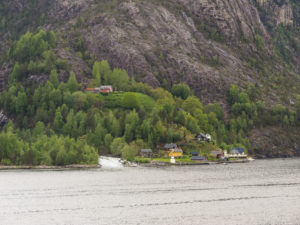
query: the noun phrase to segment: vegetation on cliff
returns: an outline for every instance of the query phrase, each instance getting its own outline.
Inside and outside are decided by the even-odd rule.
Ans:
[[[42,30],[36,34],[28,32],[21,37],[8,51],[7,56],[13,64],[13,69],[7,80],[8,88],[0,95],[0,106],[13,121],[14,125],[10,122],[0,133],[0,164],[58,165],[75,164],[90,164],[97,163],[98,153],[105,154],[111,154],[129,159],[138,154],[139,149],[149,147],[155,149],[167,142],[179,142],[191,140],[198,132],[210,133],[220,147],[230,150],[232,146],[242,146],[251,151],[251,146],[247,136],[252,129],[263,126],[275,125],[287,129],[297,126],[300,116],[299,111],[294,112],[281,105],[266,109],[264,102],[259,99],[259,89],[254,85],[249,85],[247,89],[243,91],[234,84],[228,91],[227,100],[230,110],[226,115],[219,103],[203,105],[199,98],[193,95],[187,84],[174,84],[170,92],[162,88],[153,88],[146,84],[138,82],[128,76],[125,70],[111,67],[107,61],[94,61],[91,68],[92,76],[86,86],[105,85],[111,84],[118,92],[103,95],[83,91],[84,87],[78,82],[71,65],[61,59],[54,53],[57,46],[59,37],[55,32]],[[31,78],[32,74],[47,76],[44,82]],[[65,71],[70,75],[65,81],[57,75]]]

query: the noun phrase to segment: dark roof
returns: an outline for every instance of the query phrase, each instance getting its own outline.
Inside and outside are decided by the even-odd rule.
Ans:
[[[141,149],[141,153],[152,153],[152,149]]]
[[[241,154],[245,152],[246,151],[242,148],[234,148],[231,150],[231,154]]]
[[[203,137],[201,138],[206,138],[206,135],[202,133],[200,133],[194,137],[200,138]]]
[[[189,153],[193,156],[198,156],[199,153],[195,151]]]
[[[171,143],[167,144],[165,144],[164,147],[166,149],[172,149],[177,148],[177,144]]]
[[[203,156],[193,156],[192,155],[191,160],[200,160],[198,161],[203,160],[207,160],[207,157]]]

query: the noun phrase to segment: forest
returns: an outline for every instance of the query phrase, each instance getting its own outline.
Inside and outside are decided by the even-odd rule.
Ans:
[[[203,105],[200,99],[193,93],[188,85],[184,83],[174,84],[170,89],[154,88],[131,78],[124,69],[112,68],[106,60],[98,61],[86,56],[92,70],[92,74],[85,75],[89,82],[87,86],[80,83],[68,62],[57,57],[55,53],[60,37],[56,32],[42,30],[35,34],[28,32],[21,37],[9,50],[6,56],[13,65],[13,69],[7,80],[7,88],[0,96],[0,107],[11,120],[0,132],[0,165],[57,165],[80,164],[97,164],[99,154],[118,156],[130,160],[136,156],[141,148],[152,148],[158,150],[164,143],[175,142],[183,142],[191,139],[200,132],[211,134],[217,146],[229,150],[234,146],[240,146],[250,151],[251,145],[247,137],[249,131],[254,128],[269,125],[278,125],[285,129],[300,125],[300,106],[294,111],[280,104],[268,108],[260,98],[259,88],[252,84],[243,89],[234,85],[228,90],[227,102],[230,107],[228,111],[224,111],[222,104],[216,102],[211,104]],[[101,85],[112,85],[115,92],[107,94],[94,93],[85,91],[85,87],[97,87]],[[48,79],[44,82],[40,82],[30,79],[31,74],[46,74]],[[61,70],[69,72],[69,78],[64,80],[57,76]]]

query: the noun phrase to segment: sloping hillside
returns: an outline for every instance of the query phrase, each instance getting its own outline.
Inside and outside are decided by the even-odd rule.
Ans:
[[[38,29],[57,30],[71,45],[70,52],[89,52],[97,59],[107,59],[112,66],[126,69],[130,75],[155,87],[160,86],[170,88],[173,84],[186,81],[204,102],[211,102],[215,100],[224,101],[224,96],[232,83],[245,87],[248,82],[257,83],[264,93],[264,98],[288,104],[290,98],[294,99],[298,89],[299,82],[297,74],[298,66],[294,63],[298,61],[298,40],[293,33],[290,38],[283,30],[288,30],[292,33],[297,30],[299,14],[299,4],[292,1],[282,1],[278,1],[224,0],[211,1],[203,0],[126,1],[84,0],[26,1],[13,0],[6,3],[1,3],[1,35],[2,53],[9,47],[10,43],[28,30],[34,31]],[[77,73],[84,71],[90,73],[81,67],[85,65],[78,60],[69,58],[70,62],[79,66]]]
[[[84,87],[88,85],[92,76],[92,69],[95,61],[107,60],[112,68],[125,69],[130,76],[155,88],[160,87],[170,90],[175,83],[187,83],[204,104],[220,102],[225,112],[226,130],[232,129],[231,118],[243,118],[243,107],[251,101],[258,108],[260,99],[269,111],[249,118],[252,124],[240,134],[238,130],[233,131],[242,137],[249,136],[254,151],[260,152],[264,142],[273,143],[279,156],[282,148],[292,153],[298,142],[297,129],[298,115],[296,110],[300,95],[300,39],[300,3],[295,0],[147,0],[34,0],[12,0],[0,3],[0,90],[7,90],[9,86],[9,76],[18,60],[12,56],[18,40],[28,31],[34,34],[41,30],[55,31],[56,42],[50,54],[39,57],[54,62],[59,81],[68,81],[70,71],[74,72],[77,79]],[[29,69],[30,60],[25,60],[26,80],[21,80],[25,85],[33,81],[43,84],[49,79],[50,70]],[[249,99],[228,100],[228,92],[232,84],[247,92]],[[278,134],[286,138],[281,142],[273,142]],[[249,87],[255,87],[251,97]],[[256,117],[261,117],[263,121],[255,122]],[[286,125],[296,126],[291,131]],[[234,103],[242,107],[238,109],[234,108]],[[268,119],[269,114],[274,119]],[[276,104],[283,104],[276,108]],[[35,63],[41,63],[38,59]]]

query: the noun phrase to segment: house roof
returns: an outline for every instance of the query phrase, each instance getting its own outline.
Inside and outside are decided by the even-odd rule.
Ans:
[[[231,150],[231,154],[241,154],[245,152],[244,148],[234,148]]]
[[[207,136],[205,134],[201,133],[200,133],[197,135],[195,136],[199,138],[201,137],[205,138]]]
[[[141,153],[152,153],[152,149],[141,149]]]
[[[219,155],[217,154],[222,154],[222,152],[218,150],[213,150],[215,151],[211,151],[210,154],[214,154]]]
[[[193,156],[198,156],[199,153],[195,151],[189,153]]]
[[[167,143],[169,144],[165,144],[164,147],[166,149],[170,149],[177,148],[177,144],[171,143]]]

